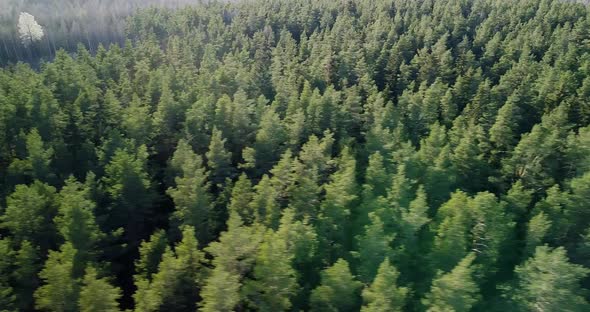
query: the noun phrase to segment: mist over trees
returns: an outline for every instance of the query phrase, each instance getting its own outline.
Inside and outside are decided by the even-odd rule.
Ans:
[[[59,49],[74,52],[78,44],[81,43],[94,53],[100,42],[106,46],[112,43],[123,45],[125,38],[126,18],[139,9],[151,7],[178,8],[190,4],[197,4],[203,2],[199,0],[127,0],[123,1],[113,0],[49,0],[45,1],[29,0],[2,0],[0,14],[0,65],[22,61],[36,63],[41,59],[51,60]],[[41,40],[24,40],[21,25],[30,25],[31,15],[45,31],[45,38]],[[24,13],[26,18],[25,22],[20,23]]]
[[[49,44],[53,60],[39,64],[18,63],[0,68],[0,311],[497,311],[590,311],[590,8],[575,1],[537,0],[249,0],[236,2],[206,2],[180,8],[149,8],[112,23],[101,24],[125,9],[109,11],[105,1],[87,1],[100,14],[80,32],[67,30],[60,38],[40,12],[27,9],[44,31],[22,32],[27,40],[40,38],[25,50],[14,24],[1,32],[13,35],[23,59],[41,56],[40,46]],[[126,39],[111,40],[119,26],[126,31]],[[134,2],[114,1],[113,7],[131,8]],[[62,8],[79,8],[77,2],[60,1]],[[79,15],[72,22],[91,18]]]

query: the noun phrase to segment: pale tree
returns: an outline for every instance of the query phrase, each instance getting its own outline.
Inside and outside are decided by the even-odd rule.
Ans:
[[[34,42],[41,40],[44,36],[44,32],[42,26],[38,24],[33,15],[25,12],[21,12],[19,18],[17,27],[20,39],[24,46],[28,46]]]

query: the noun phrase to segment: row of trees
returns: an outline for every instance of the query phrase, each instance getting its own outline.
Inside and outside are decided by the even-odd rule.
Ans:
[[[93,311],[300,311],[587,311],[590,267],[590,15],[587,6],[564,1],[426,0],[330,1],[276,0],[205,4],[174,11],[152,9],[135,14],[128,20],[129,39],[124,46],[98,47],[94,56],[81,44],[74,58],[63,50],[37,72],[23,63],[0,70],[0,249],[0,310]]]

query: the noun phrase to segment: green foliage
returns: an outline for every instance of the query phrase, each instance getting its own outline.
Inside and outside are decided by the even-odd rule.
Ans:
[[[106,186],[106,190],[112,202],[112,212],[109,220],[110,227],[116,229],[124,226],[127,242],[132,245],[138,245],[139,234],[142,227],[144,227],[148,217],[151,213],[151,204],[152,198],[151,187],[151,183],[146,171],[147,152],[145,146],[141,146],[134,152],[130,152],[123,150],[116,151],[112,159],[105,167],[105,176],[103,179]]]
[[[16,310],[14,308],[15,295],[14,297],[14,291],[10,284],[10,279],[9,279],[11,267],[11,261],[13,256],[13,252],[11,248],[11,243],[8,239],[2,238],[0,241],[0,250],[3,256],[0,260],[0,305],[3,309],[1,310],[10,311]]]
[[[222,132],[214,128],[211,137],[211,141],[209,145],[209,151],[206,153],[207,163],[211,170],[211,181],[217,185],[222,184],[226,178],[231,178],[233,174],[233,168],[231,165],[231,152],[226,151],[224,146],[226,142],[226,139],[222,139]]]
[[[357,197],[357,186],[355,174],[356,166],[356,162],[348,149],[344,149],[338,163],[338,169],[330,178],[330,182],[324,186],[326,193],[325,198],[321,205],[320,224],[320,232],[322,233],[323,247],[332,246],[333,253],[330,259],[342,254],[343,248],[347,247],[347,239],[345,234],[350,222],[351,207]],[[322,252],[329,252],[329,250],[325,250]]]
[[[579,282],[589,273],[589,269],[575,264],[569,263],[565,250],[561,247],[553,249],[546,246],[540,246],[536,248],[534,255],[521,266],[516,267],[515,271],[518,277],[518,285],[514,292],[513,297],[515,301],[521,305],[524,310],[553,310],[557,309],[563,311],[585,311],[590,305],[583,297]]]
[[[203,311],[233,311],[243,298],[240,293],[243,277],[252,271],[260,243],[262,238],[257,227],[252,227],[244,226],[239,216],[235,213],[231,213],[227,224],[228,230],[221,234],[218,242],[213,242],[207,247],[206,251],[214,257],[213,262],[214,267],[211,273],[205,282],[201,295],[203,299],[200,306]]]
[[[245,223],[249,224],[254,221],[255,217],[255,211],[252,211],[250,203],[252,200],[253,195],[252,192],[252,185],[246,174],[243,173],[238,179],[232,189],[231,199],[228,208],[229,213],[238,214]]]
[[[408,288],[404,287],[399,287],[397,284],[399,273],[395,267],[390,262],[387,258],[380,264],[375,278],[369,287],[364,289],[362,294],[365,304],[360,311],[366,312],[379,311],[402,311],[404,308],[408,294]]]
[[[121,296],[121,290],[111,285],[107,279],[103,278],[98,278],[97,275],[96,269],[89,267],[86,270],[82,283],[79,301],[79,311],[86,312],[96,312],[100,311],[107,312],[113,312],[120,311],[118,301]]]
[[[17,251],[14,258],[14,264],[16,268],[12,273],[15,285],[16,285],[16,298],[19,309],[31,309],[33,305],[33,294],[38,284],[38,280],[37,275],[40,270],[39,256],[39,252],[29,241],[23,241],[20,247]],[[9,256],[10,252],[5,254]]]
[[[37,130],[33,129],[30,133],[25,136],[26,148],[26,155],[24,159],[15,159],[10,165],[8,169],[9,173],[15,181],[24,182],[31,180],[38,180],[48,182],[52,177],[50,165],[54,152],[51,147],[47,148],[44,143],[42,138]]]
[[[202,163],[202,158],[193,152],[190,146],[181,140],[179,146],[172,159],[171,164],[179,173],[175,180],[176,186],[168,189],[167,194],[174,200],[175,210],[172,216],[172,221],[180,228],[187,226],[191,226],[198,230],[197,237],[202,241],[207,241],[209,238],[209,226],[211,226],[211,200],[208,192],[210,184],[207,180],[207,173]]]
[[[357,311],[360,304],[360,292],[362,285],[360,282],[356,281],[350,271],[348,263],[343,259],[339,259],[334,265],[325,269],[321,275],[321,284],[312,291],[310,300],[311,306],[311,311]]]
[[[80,264],[76,269],[78,272],[83,269],[85,262],[92,259],[92,256],[95,252],[99,239],[103,236],[95,221],[94,212],[95,204],[90,198],[90,191],[86,185],[82,184],[71,177],[66,182],[65,186],[60,190],[58,198],[59,205],[58,210],[58,214],[55,219],[55,224],[62,237],[68,242],[72,244],[73,248],[77,250],[76,257],[76,262]]]
[[[478,285],[474,282],[472,263],[475,258],[475,254],[471,253],[464,258],[449,272],[445,274],[440,273],[433,281],[430,291],[426,296],[422,302],[427,307],[427,311],[433,312],[440,311],[469,311],[479,299],[479,290]]]
[[[365,227],[365,232],[363,236],[357,237],[359,252],[358,250],[359,263],[358,270],[359,272],[359,280],[366,282],[373,280],[377,272],[379,265],[386,259],[392,255],[391,243],[395,236],[390,234],[388,235],[380,218],[374,213],[370,213],[369,216],[371,223]]]
[[[40,246],[45,250],[54,244],[56,235],[54,226],[51,221],[56,214],[56,208],[54,203],[55,193],[55,188],[36,180],[32,185],[17,185],[14,192],[8,196],[6,200],[7,206],[1,218],[1,227],[8,230],[16,242],[28,241]]]
[[[148,277],[139,275],[136,279],[137,291],[134,296],[137,311],[181,310],[194,309],[197,301],[197,290],[203,279],[203,273],[202,264],[204,255],[198,248],[198,243],[195,237],[194,227],[186,226],[183,231],[182,241],[175,246],[174,251],[167,247],[162,255],[156,271]]]
[[[141,10],[137,1],[81,0],[69,7],[60,1],[49,2],[9,0],[4,18],[0,18],[0,64],[16,56],[28,62],[0,68],[0,299],[0,310],[253,311],[374,311],[587,310],[589,257],[590,181],[590,7],[576,1],[544,0],[503,1],[495,0],[221,1],[202,1],[174,10],[158,7]],[[23,11],[33,14],[47,31],[44,39],[28,46],[14,45],[15,21],[9,15]],[[187,1],[145,0],[175,8]],[[52,4],[61,14],[49,17],[43,8]]]
[[[286,240],[269,230],[260,246],[253,271],[253,280],[249,280],[245,282],[243,291],[248,301],[248,305],[261,311],[287,311],[292,306],[291,299],[296,292],[297,288],[296,274],[291,264],[291,258],[295,255],[290,252]]]
[[[486,264],[489,274],[497,267],[499,259],[510,237],[514,224],[510,215],[505,212],[505,204],[498,201],[494,195],[489,193],[479,193],[471,199],[464,192],[457,192],[452,195],[451,199],[440,208],[438,215],[443,218],[438,227],[434,243],[432,259],[436,264],[436,268],[448,271],[467,255],[469,250],[474,251],[479,257],[478,259]]]
[[[74,276],[74,271],[75,259],[77,251],[69,242],[61,246],[60,251],[50,251],[48,258],[43,269],[39,275],[44,284],[35,291],[35,305],[37,309],[60,312],[73,311],[77,310],[77,304],[80,290],[79,277]]]

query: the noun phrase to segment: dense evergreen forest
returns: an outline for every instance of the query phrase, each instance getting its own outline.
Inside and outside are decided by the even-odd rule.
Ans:
[[[319,311],[538,311],[590,311],[590,8],[578,2],[549,0],[246,0],[235,3],[205,2],[180,9],[152,8],[135,13],[126,20],[127,41],[122,45],[99,45],[92,51],[80,44],[74,54],[61,50],[36,70],[23,62],[0,69],[0,311]]]

